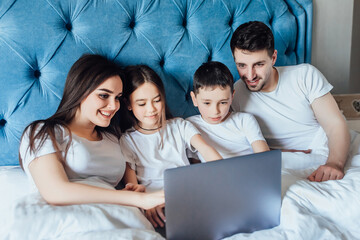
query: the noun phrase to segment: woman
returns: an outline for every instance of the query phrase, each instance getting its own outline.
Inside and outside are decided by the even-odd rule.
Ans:
[[[164,192],[146,193],[124,190],[114,190],[124,174],[126,165],[119,147],[120,133],[119,120],[120,99],[122,95],[122,72],[116,64],[99,55],[83,55],[71,68],[67,77],[62,100],[55,114],[46,120],[35,121],[26,128],[22,137],[20,147],[20,163],[23,167],[27,175],[31,177],[41,195],[49,204],[60,205],[65,205],[91,203],[108,203],[140,207],[144,209],[149,209],[164,203]],[[130,187],[127,189],[144,189]]]

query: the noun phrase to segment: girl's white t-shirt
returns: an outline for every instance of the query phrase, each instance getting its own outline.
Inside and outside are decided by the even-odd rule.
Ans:
[[[249,154],[253,153],[251,144],[255,141],[260,140],[265,140],[262,134],[259,126],[254,116],[248,113],[230,113],[230,116],[222,122],[218,124],[212,124],[208,123],[199,115],[197,115],[187,118],[188,121],[192,122],[199,131],[204,140],[218,151],[223,158],[227,158]],[[197,153],[197,158],[204,162],[206,162],[201,155]]]
[[[102,140],[98,141],[91,141],[73,134],[72,135],[72,141],[65,159],[64,168],[68,178],[73,182],[82,182],[97,186],[113,188],[120,182],[124,174],[126,164],[119,145],[119,140],[114,136],[107,134],[102,134]],[[36,158],[57,152],[56,151],[49,136],[45,139],[44,143],[40,149],[34,153],[29,151],[29,137],[30,127],[24,134],[21,140],[20,147],[20,154],[25,172],[33,184],[34,183],[28,168],[29,164]],[[64,128],[59,126],[55,131],[55,138],[61,152],[62,156],[64,156],[65,147],[69,140],[69,134]],[[35,146],[39,144],[39,140],[35,140]]]
[[[144,134],[138,131],[133,128],[127,131],[121,138],[121,148],[126,159],[126,160],[136,172],[138,180],[141,184],[145,185],[148,192],[163,189],[163,180],[164,172],[166,169],[189,165],[189,163],[186,152],[187,148],[195,152],[190,143],[191,138],[200,132],[189,122],[180,118],[173,118],[175,119],[167,120],[165,128],[153,134]],[[163,142],[163,146],[161,146],[161,137]],[[160,131],[162,131],[163,136],[162,137]]]

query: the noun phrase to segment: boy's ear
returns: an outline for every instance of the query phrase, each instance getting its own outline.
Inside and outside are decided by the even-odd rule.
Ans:
[[[232,95],[232,100],[234,98],[235,90],[233,90]]]
[[[190,93],[193,104],[195,107],[199,107],[198,106],[195,94],[192,90]]]

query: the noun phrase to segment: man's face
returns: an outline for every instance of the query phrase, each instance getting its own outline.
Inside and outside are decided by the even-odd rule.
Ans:
[[[276,63],[277,53],[276,49],[270,58],[266,49],[253,52],[247,51],[248,50],[235,49],[234,54],[234,58],[240,78],[243,80],[249,90],[254,92],[259,91],[267,92],[272,91],[275,89],[277,83],[273,73],[273,65]]]

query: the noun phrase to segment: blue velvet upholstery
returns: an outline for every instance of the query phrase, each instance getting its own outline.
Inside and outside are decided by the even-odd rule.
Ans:
[[[238,77],[229,44],[232,33],[240,24],[252,20],[261,20],[272,28],[275,38],[275,46],[278,51],[278,65],[289,65],[310,61],[311,43],[312,6],[311,0],[125,0],[0,0],[0,165],[17,165],[19,140],[25,126],[34,120],[47,118],[55,112],[61,98],[67,73],[73,63],[84,53],[96,53],[105,55],[124,66],[132,64],[146,64],[153,68],[162,78],[165,84],[169,106],[174,115],[186,117],[195,114],[196,110],[192,105],[189,96],[192,86],[192,75],[203,62],[210,60],[220,61],[226,64],[237,79]]]

